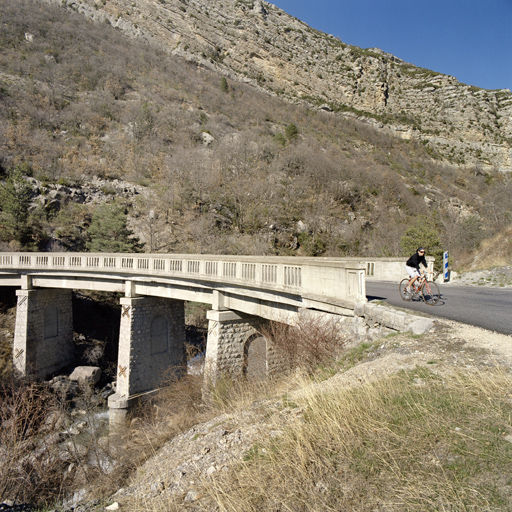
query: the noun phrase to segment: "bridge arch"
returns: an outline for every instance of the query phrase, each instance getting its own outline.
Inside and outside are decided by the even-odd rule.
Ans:
[[[263,380],[268,376],[269,366],[268,341],[261,333],[254,333],[249,336],[244,345],[244,351],[243,374],[246,379],[250,381],[256,381]]]

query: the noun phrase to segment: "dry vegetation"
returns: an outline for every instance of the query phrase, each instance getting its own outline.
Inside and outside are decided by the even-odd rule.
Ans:
[[[122,502],[123,509],[134,511],[261,511],[353,510],[368,511],[506,511],[512,506],[511,477],[512,433],[510,392],[512,381],[509,370],[500,366],[501,354],[494,359],[480,348],[468,346],[459,336],[440,326],[435,333],[422,336],[401,336],[378,340],[375,344],[365,344],[344,352],[337,360],[310,373],[292,374],[268,386],[238,385],[231,395],[224,394],[219,411],[225,415],[208,423],[210,429],[222,428],[237,432],[251,407],[260,411],[260,421],[264,426],[243,457],[209,476],[204,469],[188,477],[190,481],[184,492],[173,491],[175,473],[168,467],[181,468],[190,457],[199,464],[206,451],[203,445],[182,455],[172,455],[173,445],[145,466],[129,484],[137,491],[126,501],[120,493],[114,499]],[[163,481],[170,492],[147,494],[142,483],[151,471],[154,481]],[[200,425],[195,436],[209,436]],[[401,365],[388,362],[402,359],[404,370],[396,371]]]
[[[339,390],[330,394],[311,394],[295,404],[305,409],[302,421],[298,421],[278,437],[256,446],[243,463],[208,483],[201,490],[216,509],[229,511],[290,510],[298,511],[319,510],[424,510],[508,510],[511,504],[509,471],[512,444],[503,437],[510,434],[510,401],[503,393],[512,383],[509,375],[503,373],[471,374],[461,372],[442,378],[426,370],[418,370],[400,374],[351,390]],[[171,505],[168,510],[180,509]]]
[[[308,315],[305,311],[292,326],[272,321],[261,328],[261,333],[266,340],[272,340],[272,345],[287,368],[300,368],[305,371],[312,372],[321,364],[334,358],[344,349],[347,337],[342,335],[340,325],[331,318],[329,320],[317,315]]]
[[[512,181],[505,175],[439,165],[423,145],[391,138],[357,122],[282,101],[151,48],[128,41],[110,26],[90,24],[78,15],[31,0],[0,0],[0,177],[4,178],[17,169],[46,183],[79,184],[96,175],[109,179],[119,178],[147,185],[152,197],[129,205],[147,250],[220,253],[393,256],[402,253],[404,237],[412,228],[432,238],[432,248],[448,249],[462,262],[489,236],[503,237],[512,213]],[[443,377],[420,369],[352,390],[305,396],[295,403],[306,411],[303,418],[268,444],[256,445],[245,462],[213,482],[205,482],[201,492],[219,510],[505,510],[510,508],[510,445],[503,434],[510,435],[510,375],[501,373],[457,373]],[[200,406],[201,382],[193,377],[168,387],[139,413],[126,435],[128,450],[94,438],[86,452],[71,447],[63,461],[59,439],[47,437],[59,431],[56,420],[65,417],[61,403],[43,387],[10,382],[2,387],[0,409],[0,494],[47,505],[91,481],[98,498],[121,486],[131,472],[179,432],[218,413],[238,408],[290,386],[290,381],[246,385],[221,381],[208,406]],[[44,206],[30,210],[34,247],[46,248],[49,240],[65,240],[68,247],[86,226],[93,206],[69,203],[58,212]],[[332,350],[333,333],[316,327],[315,344],[304,330],[274,327],[267,332],[293,365],[300,359],[312,373]],[[89,461],[120,461],[115,472],[101,462],[89,467]],[[183,503],[168,502],[165,510],[183,510]],[[499,261],[509,244],[498,255],[489,250],[489,261]],[[200,504],[191,503],[190,510],[203,510]],[[323,376],[339,367],[322,368]],[[18,248],[3,239],[3,248]]]
[[[402,252],[401,237],[419,220],[437,235],[429,252],[448,248],[457,259],[474,251],[482,239],[502,230],[510,221],[511,204],[510,181],[506,176],[469,169],[441,166],[422,144],[390,138],[356,121],[290,104],[202,68],[127,40],[110,26],[89,23],[80,16],[33,0],[0,1],[0,12],[5,22],[0,29],[0,123],[1,171],[8,173],[17,168],[48,183],[79,184],[94,175],[129,180],[147,185],[153,196],[130,205],[138,234],[146,241],[146,250],[217,253],[393,256]],[[71,203],[57,211],[41,206],[30,213],[34,247],[44,248],[56,241],[67,247],[80,247],[80,233],[86,229],[92,206]]]
[[[106,497],[124,484],[129,476],[172,438],[196,424],[211,418],[228,409],[245,407],[258,396],[267,396],[276,390],[276,382],[262,381],[250,384],[227,378],[220,381],[204,401],[203,377],[190,375],[179,380],[173,379],[155,395],[142,402],[139,408],[133,411],[129,426],[108,438],[98,429],[96,416],[102,404],[95,399],[89,387],[83,387],[78,397],[71,402],[65,393],[54,392],[47,384],[5,375],[0,381],[0,498],[47,506],[84,488],[91,492],[89,497],[97,499]],[[294,329],[275,326],[270,327],[267,334],[283,360],[288,360],[289,368],[300,367],[302,358],[310,372],[315,371],[317,365],[331,359],[334,344],[340,340],[332,324],[303,321]],[[89,428],[78,442],[71,433],[77,410],[81,419]],[[290,358],[290,349],[300,334],[306,342],[296,344],[301,348],[293,350],[294,357]],[[318,326],[321,330],[317,331],[318,347],[310,341]],[[278,334],[271,339],[271,333]]]
[[[307,342],[312,332],[317,331],[318,347],[333,348],[333,329],[303,320],[295,330],[273,325],[265,331],[273,346],[291,363],[293,371],[274,380],[247,382],[221,379],[203,401],[202,378],[192,376],[170,384],[136,410],[127,430],[107,439],[93,429],[85,444],[74,441],[66,432],[72,421],[62,398],[53,394],[42,384],[5,380],[0,392],[0,463],[0,496],[47,506],[86,487],[88,499],[100,507],[111,502],[114,491],[132,486],[152,473],[165,475],[171,463],[178,467],[192,461],[200,467],[206,449],[200,445],[194,452],[194,440],[205,435],[200,425],[210,424],[225,428],[226,418],[246,418],[250,410],[268,426],[253,440],[243,459],[232,459],[223,470],[207,476],[208,463],[196,476],[190,475],[194,499],[185,500],[182,492],[158,495],[133,492],[125,499],[119,492],[115,499],[122,502],[123,509],[136,511],[211,510],[297,510],[425,511],[438,510],[474,511],[478,510],[501,511],[511,508],[512,404],[510,400],[511,373],[501,368],[502,355],[492,356],[478,348],[470,349],[442,325],[433,333],[421,336],[401,335],[341,350],[335,358]],[[85,388],[78,404],[85,421],[93,425],[96,406]],[[194,437],[187,437],[185,454],[168,449],[169,444],[192,427],[198,428]],[[401,359],[409,361],[397,374]],[[168,477],[160,476],[150,482],[167,481]]]
[[[483,241],[477,253],[464,261],[466,269],[474,270],[477,269],[487,269],[491,267],[500,267],[510,265],[511,260],[510,256],[512,253],[512,228],[508,227],[496,235]]]
[[[56,398],[47,387],[31,382],[26,383],[15,379],[1,379],[0,388],[0,497],[10,497],[20,502],[32,502],[36,497],[39,502],[51,502],[60,495],[66,463],[59,458],[59,451],[55,442],[50,441],[48,436],[62,426],[60,419],[62,411]],[[40,441],[44,437],[49,441]]]

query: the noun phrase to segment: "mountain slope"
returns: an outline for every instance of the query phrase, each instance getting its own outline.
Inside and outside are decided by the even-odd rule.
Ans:
[[[98,200],[123,202],[130,215],[130,224],[150,252],[328,255],[332,256],[355,255],[392,256],[401,254],[403,236],[429,242],[432,251],[449,250],[454,257],[473,251],[484,237],[496,234],[509,222],[512,209],[512,182],[509,174],[443,164],[440,155],[419,141],[397,138],[362,121],[294,102],[250,83],[243,83],[199,64],[127,37],[109,23],[96,23],[75,12],[35,0],[0,0],[0,16],[6,21],[0,29],[0,176],[21,173],[31,176],[32,197],[28,219],[30,248],[79,250],[88,238],[88,226]],[[5,229],[0,231],[0,246],[3,250],[24,248]],[[11,213],[14,203],[0,193],[0,223]],[[201,57],[212,68],[221,63]]]
[[[230,77],[250,82],[292,101],[303,101],[362,119],[399,137],[418,140],[434,151],[441,154],[446,162],[462,166],[477,165],[485,169],[512,170],[512,94],[508,89],[489,91],[460,83],[453,77],[416,67],[378,49],[363,49],[346,44],[334,37],[315,30],[267,2],[256,0],[223,0],[215,3],[202,0],[75,0],[46,0],[64,5],[98,21],[107,21],[129,35],[157,44],[169,52],[218,70]]]

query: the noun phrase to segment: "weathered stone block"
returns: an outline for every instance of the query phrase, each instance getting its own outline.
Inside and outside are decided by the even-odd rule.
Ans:
[[[368,303],[364,303],[358,302],[354,304],[354,314],[359,317],[363,317],[365,315],[365,311],[368,305]]]
[[[416,317],[418,318],[407,325],[407,331],[411,332],[414,334],[423,334],[427,332],[434,327],[434,322],[431,320],[426,318],[422,318]]]
[[[92,367],[80,366],[75,368],[69,377],[70,380],[78,382],[80,384],[90,384],[95,385],[100,381],[101,371],[99,367]]]

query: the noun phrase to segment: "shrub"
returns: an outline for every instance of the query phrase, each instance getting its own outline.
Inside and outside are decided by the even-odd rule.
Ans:
[[[339,325],[334,318],[327,315],[305,313],[300,315],[295,324],[290,326],[279,322],[271,322],[261,329],[262,335],[268,340],[277,354],[290,369],[299,367],[307,371],[312,372],[322,363],[332,360],[340,351],[346,340],[342,337]]]
[[[280,132],[278,132],[274,137],[275,143],[276,141],[279,145],[284,146],[286,142],[286,140],[282,133]]]
[[[288,140],[295,139],[298,135],[298,129],[296,125],[292,123],[286,127],[285,132],[285,136]]]
[[[229,86],[226,78],[224,77],[221,78],[221,83],[220,85],[221,91],[226,93],[229,92]]]
[[[5,499],[38,504],[49,504],[59,497],[63,489],[65,470],[67,465],[61,456],[57,440],[53,434],[64,413],[56,398],[47,386],[23,379],[9,378],[0,382],[0,496]]]

